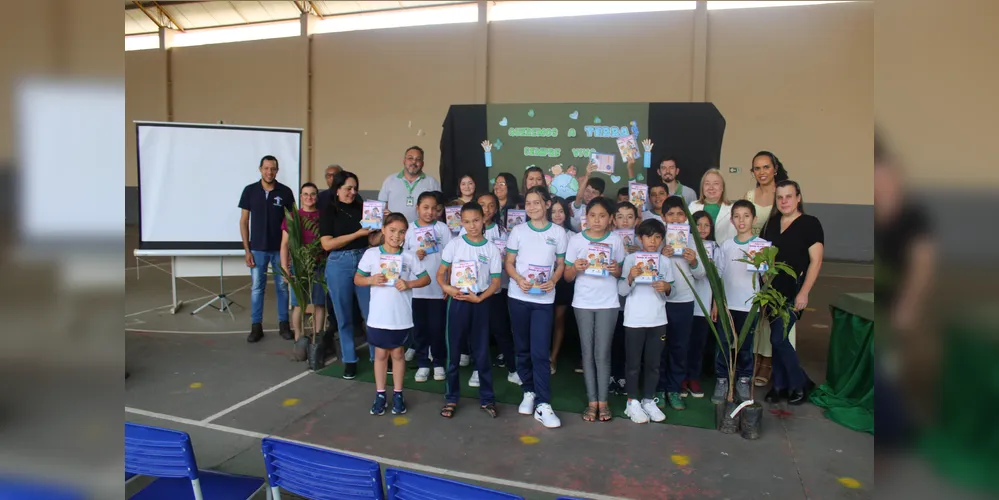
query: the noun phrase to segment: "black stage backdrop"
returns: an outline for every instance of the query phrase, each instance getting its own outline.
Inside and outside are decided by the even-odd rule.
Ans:
[[[668,156],[674,157],[680,168],[680,182],[699,192],[700,178],[707,169],[719,167],[722,142],[725,128],[725,119],[712,103],[649,103],[648,124],[648,136],[653,142],[653,163],[646,175],[648,183],[652,186],[661,184],[657,169],[660,161]],[[478,186],[490,186],[488,172],[480,144],[487,136],[487,105],[452,105],[442,126],[440,175],[443,192],[448,199],[456,196],[458,180],[465,174],[470,174]],[[604,193],[611,196],[615,193]]]

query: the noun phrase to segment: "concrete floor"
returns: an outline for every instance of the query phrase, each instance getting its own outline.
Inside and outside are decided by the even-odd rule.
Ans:
[[[126,381],[126,420],[190,432],[200,467],[264,477],[259,439],[272,435],[375,458],[384,465],[423,471],[539,499],[555,498],[561,495],[589,498],[674,499],[717,498],[873,498],[874,437],[837,426],[811,404],[793,408],[794,416],[781,418],[765,413],[763,438],[754,442],[708,430],[668,425],[636,425],[621,417],[607,423],[585,423],[576,414],[561,413],[563,428],[547,431],[531,418],[520,416],[512,405],[499,405],[500,418],[491,420],[467,402],[451,422],[438,417],[441,395],[407,391],[409,411],[405,417],[369,416],[373,385],[308,374],[305,364],[289,361],[290,344],[271,330],[259,344],[247,344],[249,310],[237,308],[235,321],[211,308],[193,316],[189,312],[218,291],[218,278],[195,278],[178,281],[178,297],[188,302],[176,315],[170,313],[171,293],[168,265],[164,259],[140,260],[137,278],[132,252],[137,238],[133,227],[127,233],[125,329],[128,368],[132,376]],[[807,372],[819,384],[824,378],[830,319],[828,304],[841,293],[872,291],[871,266],[827,263],[811,297],[813,311],[806,312],[798,332],[798,348]],[[272,288],[268,290],[264,329],[277,329]],[[227,291],[247,285],[248,277],[225,278]],[[248,287],[231,296],[247,309],[250,301]]]

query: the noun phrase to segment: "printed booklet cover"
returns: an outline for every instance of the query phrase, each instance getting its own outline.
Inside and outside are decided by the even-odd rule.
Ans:
[[[374,230],[380,230],[382,227],[382,223],[385,212],[386,202],[375,200],[364,201],[362,207],[362,214],[361,227]]]
[[[516,226],[523,223],[527,220],[526,210],[518,209],[511,209],[507,211],[507,218],[506,222],[507,230],[510,231]]]
[[[623,243],[626,248],[631,247],[637,246],[638,242],[637,238],[636,238],[634,229],[615,229],[613,232],[618,235],[622,239]]]
[[[771,246],[771,242],[757,237],[747,244],[747,260],[752,260],[758,252],[764,248]],[[765,264],[758,268],[752,264],[747,264],[747,270],[754,272],[765,272],[769,267]]]
[[[451,232],[456,234],[460,232],[461,226],[461,220],[460,216],[461,206],[448,206],[450,207],[445,207],[446,223]]]
[[[634,283],[642,283],[649,284],[659,280],[661,276],[659,265],[659,254],[654,252],[635,252],[635,262],[634,266],[640,269],[641,273],[634,279]]]
[[[641,156],[635,136],[631,135],[617,138],[617,145],[622,158],[622,161],[627,162],[631,159],[637,160],[641,158]]]
[[[596,165],[596,171],[608,174],[613,174],[616,156],[612,154],[592,153],[591,152],[590,161]]]
[[[542,295],[546,293],[539,287],[543,284],[549,281],[551,270],[550,266],[534,265],[529,265],[526,277],[532,286],[528,293],[533,294]]]
[[[688,224],[667,224],[666,231],[666,245],[672,249],[671,255],[677,256],[682,255],[687,246],[690,227]]]
[[[379,264],[381,272],[385,277],[387,281],[384,284],[384,286],[394,286],[397,280],[400,278],[402,266],[402,255],[394,254],[382,254],[380,257],[380,262]]]
[[[648,185],[632,181],[633,182],[629,182],[629,200],[640,212],[644,211],[648,198],[648,192],[649,188]]]
[[[587,260],[589,265],[584,274],[595,276],[611,276],[608,268],[611,263],[611,247],[604,244],[590,244],[587,248]]]
[[[436,235],[434,226],[427,227],[414,227],[414,235],[417,243],[416,250],[424,250],[427,255],[433,254],[439,252],[437,237]]]
[[[451,285],[466,293],[472,293],[476,294],[480,292],[477,285],[477,262],[473,261],[463,261],[452,264],[451,275]]]

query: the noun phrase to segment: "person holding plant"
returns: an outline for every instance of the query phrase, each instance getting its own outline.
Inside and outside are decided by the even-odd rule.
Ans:
[[[788,299],[787,307],[792,310],[787,326],[781,317],[769,318],[770,330],[770,342],[773,354],[772,377],[772,387],[765,397],[766,402],[774,403],[785,400],[792,405],[799,405],[807,401],[808,393],[814,386],[802,368],[794,347],[785,332],[791,329],[809,303],[809,294],[817,279],[822,265],[824,246],[824,233],[820,221],[815,217],[805,213],[800,187],[797,182],[790,180],[778,181],[775,193],[778,213],[766,224],[762,237],[771,242],[778,250],[775,261],[785,263],[793,270],[794,276],[781,273],[773,279],[772,287]]]
[[[380,314],[366,317],[368,342],[375,347],[374,370],[376,389],[376,398],[370,411],[372,415],[383,415],[387,406],[386,385],[389,358],[391,357],[394,389],[392,414],[403,414],[408,411],[402,394],[405,368],[404,346],[414,327],[412,305],[414,288],[426,287],[432,280],[414,253],[402,251],[409,225],[402,213],[392,213],[385,217],[382,230],[384,242],[381,246],[367,249],[361,259],[353,279],[356,287],[370,287],[369,312],[373,305]],[[394,284],[388,285],[388,279],[381,269],[382,255],[400,255],[402,264],[398,274],[394,274]]]
[[[307,340],[304,336],[304,311],[299,302],[298,295],[301,294],[313,307],[313,332],[317,333],[324,327],[326,319],[326,293],[324,287],[325,282],[323,264],[327,255],[318,242],[320,212],[317,209],[318,188],[314,183],[308,182],[302,185],[300,192],[301,207],[297,211],[298,231],[294,238],[290,238],[288,216],[282,223],[282,238],[280,248],[281,268],[292,290],[290,295],[291,315],[291,326],[293,330],[295,344],[292,357],[296,361],[305,361]],[[295,276],[293,262],[297,259],[303,267],[308,267],[309,276],[300,277]]]

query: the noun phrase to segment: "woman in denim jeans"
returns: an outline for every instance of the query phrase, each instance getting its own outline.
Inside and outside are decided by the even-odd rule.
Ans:
[[[382,233],[360,227],[362,204],[357,195],[359,185],[357,176],[349,171],[341,171],[335,175],[330,189],[335,193],[328,206],[322,208],[320,219],[320,239],[323,249],[329,252],[325,272],[326,280],[338,325],[345,379],[353,379],[356,375],[357,358],[354,341],[354,296],[356,296],[364,319],[368,317],[369,288],[355,286],[353,278],[361,257],[367,248],[378,243]],[[369,345],[369,357],[373,359],[374,347]]]

